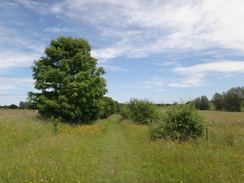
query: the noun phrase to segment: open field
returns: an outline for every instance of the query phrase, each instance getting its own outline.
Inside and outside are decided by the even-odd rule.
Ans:
[[[209,143],[207,143],[204,136],[194,141],[186,143],[179,143],[161,140],[154,142],[149,141],[148,127],[134,124],[129,121],[121,120],[120,116],[114,115],[105,120],[99,120],[93,125],[83,125],[74,127],[59,123],[56,128],[51,121],[41,121],[34,112],[26,110],[0,110],[0,182],[71,182],[129,182],[151,183],[160,182],[197,182],[201,183],[210,182],[216,183],[229,182],[244,182],[244,158],[243,147],[244,143],[243,139],[244,135],[244,113],[233,113],[210,111],[200,111],[207,121],[209,132]]]

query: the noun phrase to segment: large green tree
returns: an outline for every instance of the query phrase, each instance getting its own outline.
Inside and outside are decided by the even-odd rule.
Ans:
[[[93,58],[90,53],[91,51],[91,47],[88,41],[82,38],[65,37],[61,36],[54,40],[51,41],[50,46],[45,49],[45,56],[34,62],[34,66],[32,67],[34,80],[35,80],[35,88],[41,92],[37,93],[29,92],[29,100],[38,108],[40,115],[46,118],[52,117],[57,118],[61,117],[64,121],[74,123],[84,123],[98,118],[100,114],[103,104],[102,100],[105,93],[107,92],[106,88],[106,81],[101,75],[105,74],[104,68],[96,67],[97,63],[97,59]]]

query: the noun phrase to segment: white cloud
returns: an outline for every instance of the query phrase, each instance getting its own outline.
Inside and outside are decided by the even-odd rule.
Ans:
[[[30,9],[36,12],[42,13],[43,14],[47,14],[49,12],[49,8],[48,4],[34,1],[32,0],[16,0],[14,1],[25,7],[26,8]]]
[[[177,67],[172,70],[173,72],[186,77],[181,78],[174,82],[169,84],[169,86],[176,87],[187,87],[198,86],[202,86],[206,84],[206,80],[205,78],[211,73],[217,73],[224,74],[224,76],[229,76],[230,73],[234,74],[235,73],[244,73],[244,61],[219,61],[217,62],[200,64],[188,67]]]
[[[43,56],[44,45],[39,41],[35,41],[29,38],[25,38],[25,36],[21,36],[18,34],[18,30],[14,30],[10,28],[6,27],[0,27],[0,70],[12,68],[10,67],[30,67],[33,63],[33,61],[39,59],[42,54]]]
[[[102,67],[106,70],[105,71],[109,70],[110,71],[122,71],[127,72],[128,70],[118,67],[114,66],[106,65],[103,64],[99,66]]]
[[[67,27],[60,28],[56,27],[48,27],[50,28],[46,28],[44,31],[56,33],[67,32],[72,32],[72,30]]]
[[[143,81],[141,81],[137,83],[134,85],[132,86],[135,88],[158,88],[163,86],[165,82],[164,83],[164,79],[158,76],[153,76],[155,77],[151,77],[149,80]]]
[[[160,53],[170,51],[203,50],[207,48],[215,48],[215,47],[239,50],[244,53],[244,38],[242,35],[244,31],[244,22],[241,17],[244,17],[244,1],[240,0],[201,0],[197,1],[193,0],[166,0],[162,1],[156,0],[151,1],[131,0],[122,1],[102,0],[92,1],[86,0],[82,1],[76,0],[71,1],[66,0],[53,6],[53,13],[63,14],[76,21],[85,21],[90,23],[102,32],[101,36],[106,36],[108,39],[115,38],[111,45],[106,48],[102,48],[98,50],[94,50],[94,53],[98,53],[103,60],[120,56],[135,57],[145,57],[152,53]]]
[[[168,86],[175,87],[189,87],[204,86],[206,83],[204,79],[202,78],[206,77],[202,74],[200,73],[194,73],[187,75],[188,76],[182,78],[182,77],[176,81],[169,84],[168,85]]]
[[[154,86],[162,86],[164,84],[164,80],[161,78],[157,76],[155,76],[150,79],[152,80],[146,81],[141,81],[140,83],[146,84]]]
[[[33,61],[39,58],[40,58],[41,55],[38,53],[18,51],[10,50],[5,50],[0,52],[0,70],[8,69],[14,67],[30,67],[33,63]]]
[[[14,90],[18,91],[19,89],[28,88],[33,88],[34,81],[32,80],[34,79],[24,78],[12,78],[0,77],[0,91],[9,90],[13,91]]]
[[[198,73],[211,72],[219,72],[226,73],[235,72],[239,72],[244,73],[244,61],[219,61],[217,62],[216,62],[200,64],[188,67],[177,67],[173,69],[173,71],[178,73],[181,74]]]
[[[155,91],[160,92],[165,92],[167,90],[165,89],[161,88],[163,89],[158,89]]]
[[[91,53],[92,57],[97,58],[99,63],[102,63],[107,61],[105,60],[112,58],[117,57],[122,55],[123,51],[123,49],[111,48],[106,48],[102,49],[92,50]]]

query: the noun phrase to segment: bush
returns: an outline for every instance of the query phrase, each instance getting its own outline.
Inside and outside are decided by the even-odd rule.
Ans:
[[[154,124],[149,128],[150,138],[153,140],[159,139],[161,138],[174,140],[185,141],[196,138],[202,136],[203,132],[204,126],[203,118],[198,114],[196,109],[193,103],[189,104],[183,105],[176,105],[171,107],[166,110],[165,115],[162,121],[161,120],[158,124]]]
[[[120,110],[120,115],[121,115],[123,119],[130,119],[131,113],[130,115],[130,110],[126,104],[125,105],[121,105]]]
[[[130,99],[129,103],[127,105],[128,109],[125,110],[128,110],[129,108],[129,112],[126,113],[129,113],[130,119],[131,119],[135,122],[141,124],[149,124],[151,123],[158,118],[158,113],[157,106],[148,100]]]

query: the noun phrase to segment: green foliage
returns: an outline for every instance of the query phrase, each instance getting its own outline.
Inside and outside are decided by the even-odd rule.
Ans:
[[[149,133],[150,139],[154,141],[158,139],[162,139],[165,138],[163,139],[169,138],[166,135],[165,128],[165,126],[164,122],[160,122],[160,123],[155,124],[157,123],[151,124],[151,126],[149,128]]]
[[[196,109],[203,110],[208,110],[210,107],[210,103],[207,97],[206,96],[203,96],[196,98],[194,101]]]
[[[216,93],[215,93],[212,99],[213,104],[215,105],[215,109],[218,110],[223,110],[224,106],[224,98],[222,94]]]
[[[150,138],[153,140],[160,138],[176,140],[183,141],[185,141],[199,137],[203,134],[204,125],[203,118],[198,114],[196,109],[193,103],[189,103],[191,104],[180,105],[176,105],[171,107],[166,110],[165,115],[162,121],[161,121],[157,124],[153,124],[150,128],[149,132],[150,134]]]
[[[18,106],[14,104],[11,104],[9,107],[9,109],[18,109]]]
[[[60,117],[61,118],[57,118],[51,117],[51,121],[53,122],[53,129],[54,133],[57,133],[59,129],[59,123],[61,122],[62,118]]]
[[[241,104],[244,100],[244,87],[235,87],[237,88],[232,88],[225,93],[224,96],[224,101],[225,109],[228,111],[235,111],[240,112],[241,110]]]
[[[213,97],[212,101],[214,104],[217,110],[223,110],[240,112],[242,107],[242,103],[244,102],[244,87],[236,87],[232,88],[225,93],[224,91],[223,94],[215,93],[215,95]]]
[[[19,105],[19,109],[26,109],[27,107],[27,102],[20,101]]]
[[[241,111],[244,112],[244,99],[241,104]]]
[[[32,67],[34,80],[35,80],[35,88],[41,91],[41,93],[37,93],[29,92],[29,98],[30,108],[38,108],[40,115],[45,118],[50,118],[52,117],[57,118],[61,117],[65,121],[73,123],[84,123],[98,118],[102,108],[103,104],[102,98],[107,91],[106,88],[106,80],[100,76],[106,73],[103,68],[96,68],[97,60],[90,55],[91,47],[87,40],[80,38],[65,37],[61,36],[56,40],[52,40],[50,46],[44,50],[47,57],[42,57],[34,63],[34,66]]]
[[[120,106],[120,115],[121,115],[123,119],[130,119],[131,115],[130,109],[129,109],[127,104],[124,104]]]
[[[101,114],[101,118],[107,118],[116,112],[116,108],[117,106],[115,101],[110,97],[103,97],[103,108]]]
[[[135,122],[141,124],[149,124],[151,123],[158,118],[158,113],[157,106],[148,100],[141,100],[137,99],[133,98],[135,99],[130,99],[130,100],[127,105],[128,108],[130,112],[127,114],[130,114],[130,118]]]

